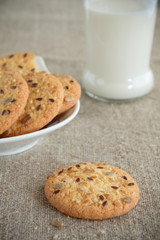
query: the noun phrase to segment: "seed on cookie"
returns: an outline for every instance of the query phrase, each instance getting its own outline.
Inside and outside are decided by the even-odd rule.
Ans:
[[[4,90],[2,89],[0,89],[0,94],[4,94]]]
[[[75,98],[73,97],[66,97],[63,99],[67,102],[71,102],[75,100]]]
[[[64,170],[62,170],[58,172],[58,175],[62,174]]]
[[[104,207],[109,203],[106,201],[104,201],[102,204],[103,208]]]
[[[35,99],[38,101],[42,101],[43,99],[44,98],[39,98],[41,97]]]
[[[76,182],[80,182],[80,178],[78,178],[77,177]]]
[[[135,184],[133,183],[129,183],[128,186],[133,186]]]
[[[18,88],[16,87],[18,86],[12,86],[9,88],[14,89]]]
[[[68,171],[72,169],[72,167],[70,167],[67,169]]]
[[[80,168],[80,165],[78,164],[75,166],[78,168]]]
[[[31,115],[27,114],[21,121],[22,124],[24,124],[31,120],[32,119]]]
[[[55,102],[55,100],[51,98],[48,100],[51,102]]]
[[[123,179],[127,180],[127,177],[126,176],[122,176]]]
[[[100,200],[104,200],[104,196],[102,195],[99,196]]]
[[[10,115],[9,114],[12,112],[10,110],[6,110],[6,114]]]
[[[57,190],[53,192],[53,194],[57,194],[61,191],[59,190]]]
[[[60,182],[55,184],[54,183],[53,188],[57,189],[61,189],[65,187],[65,184]]]
[[[9,58],[13,58],[14,56],[12,53],[9,57]]]
[[[31,88],[36,88],[38,85],[38,83],[33,83],[31,86]]]
[[[110,186],[114,189],[118,189],[118,187],[116,186]]]
[[[22,65],[18,65],[19,68],[22,69],[23,69],[23,66]]]
[[[36,110],[39,111],[41,108],[41,104],[37,106]]]
[[[10,97],[9,97],[4,100],[2,102],[3,105],[7,105],[9,103],[14,99]]]
[[[129,203],[131,203],[132,199],[130,197],[126,197],[122,200],[124,200],[124,202]]]
[[[115,174],[115,172],[105,172],[104,174],[108,176],[114,176]]]
[[[1,67],[5,67],[7,64],[8,63],[5,63],[1,65],[3,66]]]
[[[6,114],[7,113],[6,110],[3,110],[1,113],[2,116]]]
[[[84,170],[85,173],[94,173],[96,171],[94,169],[90,169],[86,167]]]
[[[105,168],[99,166],[96,168],[103,169]]]
[[[23,56],[24,58],[27,57],[28,54],[26,53],[25,52]]]
[[[88,176],[88,180],[93,180],[93,178],[89,177]]]

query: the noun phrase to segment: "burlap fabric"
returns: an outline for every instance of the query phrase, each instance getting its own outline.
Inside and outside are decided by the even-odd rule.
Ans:
[[[24,153],[0,158],[1,180],[1,221],[0,240],[49,240],[56,239],[63,240],[78,239],[131,240],[155,240],[160,239],[159,204],[159,187],[160,135],[160,10],[157,19],[151,62],[151,66],[155,76],[155,88],[150,94],[135,102],[125,104],[111,104],[97,101],[90,98],[83,93],[81,99],[81,108],[79,114],[71,123],[40,140],[36,146]],[[71,74],[81,83],[82,74],[85,63],[85,43],[83,2],[79,0],[5,0],[0,0],[0,56],[17,51],[30,51],[44,57],[50,71]],[[44,186],[47,175],[58,168],[71,163],[76,163],[83,161],[101,161],[121,168],[130,173],[138,182],[141,192],[139,204],[132,211],[125,215],[117,218],[100,221],[87,221],[68,217],[55,210],[47,201],[44,194]],[[63,228],[57,228],[49,224],[55,219],[64,222]]]

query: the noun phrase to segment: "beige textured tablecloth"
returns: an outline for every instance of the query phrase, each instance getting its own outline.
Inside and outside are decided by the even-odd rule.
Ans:
[[[99,102],[90,98],[83,93],[81,99],[81,108],[79,113],[73,121],[64,127],[41,139],[36,146],[25,152],[13,156],[0,157],[1,187],[1,220],[0,239],[5,240],[48,240],[57,239],[61,240],[80,239],[95,240],[93,239],[116,240],[122,239],[129,240],[160,240],[159,200],[160,151],[160,9],[159,7],[151,61],[151,66],[155,76],[155,86],[153,91],[143,98],[135,102],[123,104],[114,104]],[[79,0],[0,0],[0,56],[14,52],[30,51],[38,55],[43,56],[50,71],[71,74],[81,83],[83,69],[85,65],[85,46],[83,1]],[[112,219],[100,221],[88,221],[67,217],[56,210],[47,202],[44,193],[45,180],[49,173],[67,164],[80,162],[83,161],[101,161],[121,168],[130,173],[138,182],[141,192],[139,204],[128,214]],[[49,223],[55,219],[63,222],[64,226],[59,229]]]

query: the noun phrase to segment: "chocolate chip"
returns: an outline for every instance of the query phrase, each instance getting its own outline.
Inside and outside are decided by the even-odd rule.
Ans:
[[[24,124],[31,120],[31,114],[30,116],[29,114],[25,116],[21,121],[22,124]]]
[[[65,89],[69,89],[69,87],[67,86],[65,86]]]
[[[33,81],[31,80],[27,80],[28,83],[31,83]]]
[[[19,68],[22,69],[23,69],[23,66],[22,65],[18,65]]]
[[[128,186],[133,186],[135,184],[133,183],[129,183]]]
[[[24,58],[27,57],[28,54],[26,52],[23,56]]]
[[[12,103],[16,102],[16,99],[14,99],[11,101]]]
[[[93,178],[89,177],[88,176],[88,180],[93,180]]]
[[[13,54],[9,56],[9,58],[13,58],[15,56]]]
[[[74,81],[75,80],[70,80],[70,83],[73,83]]]
[[[4,67],[8,64],[6,63],[5,63],[1,66]]]
[[[55,194],[56,194],[60,192],[60,190],[56,190],[52,193]]]
[[[38,83],[34,83],[30,86],[33,88],[36,88],[38,85]]]
[[[123,202],[129,203],[133,200],[129,197],[125,197],[123,200],[125,201]]]
[[[76,167],[79,168],[80,166],[81,165],[77,164]]]
[[[122,176],[123,179],[127,180],[127,177],[126,176]]]
[[[0,89],[0,94],[4,94],[4,90]]]
[[[16,89],[18,87],[16,86],[10,86],[11,89]]]
[[[103,167],[101,167],[99,166],[99,167],[96,168],[103,169]]]
[[[41,108],[41,104],[37,106],[36,110],[39,111]]]
[[[70,167],[66,170],[71,170],[73,168],[71,167]]]
[[[50,102],[54,102],[55,100],[50,98],[49,100]]]
[[[37,101],[42,101],[44,99],[42,98],[36,98]]]
[[[102,206],[106,206],[108,204],[107,201],[104,201],[102,204]]]
[[[99,196],[100,200],[104,200],[104,196],[102,195]]]
[[[80,178],[78,178],[77,177],[76,182],[80,182]]]
[[[64,172],[63,171],[63,170],[62,170],[58,172],[58,176],[59,175]]]
[[[114,189],[118,189],[118,187],[116,186],[110,186]]]
[[[35,68],[33,68],[32,67],[31,72],[34,72],[35,70]]]

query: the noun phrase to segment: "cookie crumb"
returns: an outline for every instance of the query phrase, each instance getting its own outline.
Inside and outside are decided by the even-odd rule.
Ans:
[[[65,224],[63,222],[57,221],[52,221],[51,224],[52,225],[56,227],[61,227]]]

